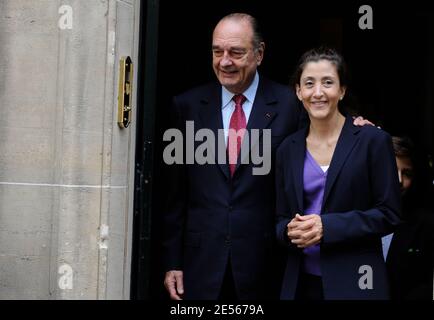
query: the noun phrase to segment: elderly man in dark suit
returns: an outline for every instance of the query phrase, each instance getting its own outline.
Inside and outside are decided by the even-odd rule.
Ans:
[[[252,299],[268,296],[265,288],[270,275],[267,269],[274,242],[274,181],[272,172],[264,175],[253,175],[253,163],[241,164],[239,157],[236,166],[225,163],[178,165],[173,188],[165,215],[164,255],[166,268],[165,285],[172,299],[206,299],[229,298]],[[294,94],[286,87],[266,79],[258,74],[257,68],[262,62],[265,47],[257,28],[255,19],[248,14],[233,14],[223,18],[215,27],[212,46],[214,70],[218,81],[194,89],[174,98],[174,107],[179,129],[184,132],[186,121],[194,121],[194,130],[211,129],[218,137],[218,129],[231,129],[235,116],[238,123],[245,124],[248,133],[253,129],[271,129],[271,151],[263,150],[273,154],[276,146],[288,135],[298,128],[301,111]],[[237,106],[232,97],[243,94],[242,113],[235,110]]]

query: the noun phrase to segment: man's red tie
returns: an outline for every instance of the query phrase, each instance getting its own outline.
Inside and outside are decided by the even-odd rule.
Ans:
[[[241,147],[244,134],[246,127],[246,118],[243,110],[242,105],[246,100],[245,96],[241,94],[237,94],[239,95],[234,95],[233,99],[235,102],[235,109],[231,116],[229,128],[228,141],[229,169],[230,167],[231,178],[234,174],[238,157]]]

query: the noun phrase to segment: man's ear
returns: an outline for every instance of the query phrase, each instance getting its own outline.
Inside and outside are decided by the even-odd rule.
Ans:
[[[264,55],[265,47],[265,43],[263,42],[261,42],[258,49],[257,50],[256,58],[257,60],[257,66],[260,66],[262,62]]]

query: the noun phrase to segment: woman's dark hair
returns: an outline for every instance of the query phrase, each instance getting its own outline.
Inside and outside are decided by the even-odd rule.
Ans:
[[[321,60],[325,60],[329,61],[336,66],[336,69],[339,77],[340,85],[346,87],[348,83],[347,70],[346,64],[343,58],[335,49],[327,47],[322,46],[322,47],[312,49],[304,53],[301,57],[297,65],[296,69],[292,78],[292,83],[294,87],[300,84],[301,75],[306,65],[310,62],[317,62]]]

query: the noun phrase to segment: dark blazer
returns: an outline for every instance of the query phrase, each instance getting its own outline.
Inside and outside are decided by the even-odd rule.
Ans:
[[[389,298],[386,269],[382,253],[381,237],[393,231],[399,221],[400,195],[396,164],[390,137],[387,133],[373,126],[356,127],[352,123],[352,118],[347,118],[337,143],[328,172],[321,212],[321,218],[323,226],[323,238],[321,244],[321,265],[324,299],[385,299]],[[302,256],[302,250],[289,243],[286,233],[286,226],[296,213],[303,214],[303,174],[307,128],[288,137],[277,150],[276,163],[277,214],[278,220],[276,228],[278,240],[287,247],[288,255],[281,295],[281,299],[294,299]],[[372,270],[373,288],[361,290],[358,282],[368,283],[363,276],[370,277],[365,265]]]
[[[401,225],[395,230],[388,253],[386,263],[389,273],[391,292],[392,299],[401,300],[433,300],[433,283],[434,261],[434,214],[431,210],[419,209],[412,207],[407,215],[408,220]]]
[[[184,270],[185,299],[216,299],[219,293],[226,267],[229,259],[238,296],[242,299],[254,299],[270,294],[263,289],[270,274],[267,269],[273,252],[275,216],[274,168],[266,175],[252,175],[253,164],[239,164],[231,180],[228,164],[201,164],[193,164],[172,166],[171,189],[164,217],[165,230],[163,243],[166,270]],[[260,77],[258,89],[246,129],[271,129],[271,139],[272,167],[274,167],[274,154],[276,148],[285,137],[297,130],[302,112],[294,94],[286,87]],[[177,117],[177,126],[185,132],[185,121],[194,121],[194,131],[204,128],[211,129],[217,137],[217,130],[223,128],[221,105],[221,86],[216,82],[189,91],[174,98],[174,113]]]

